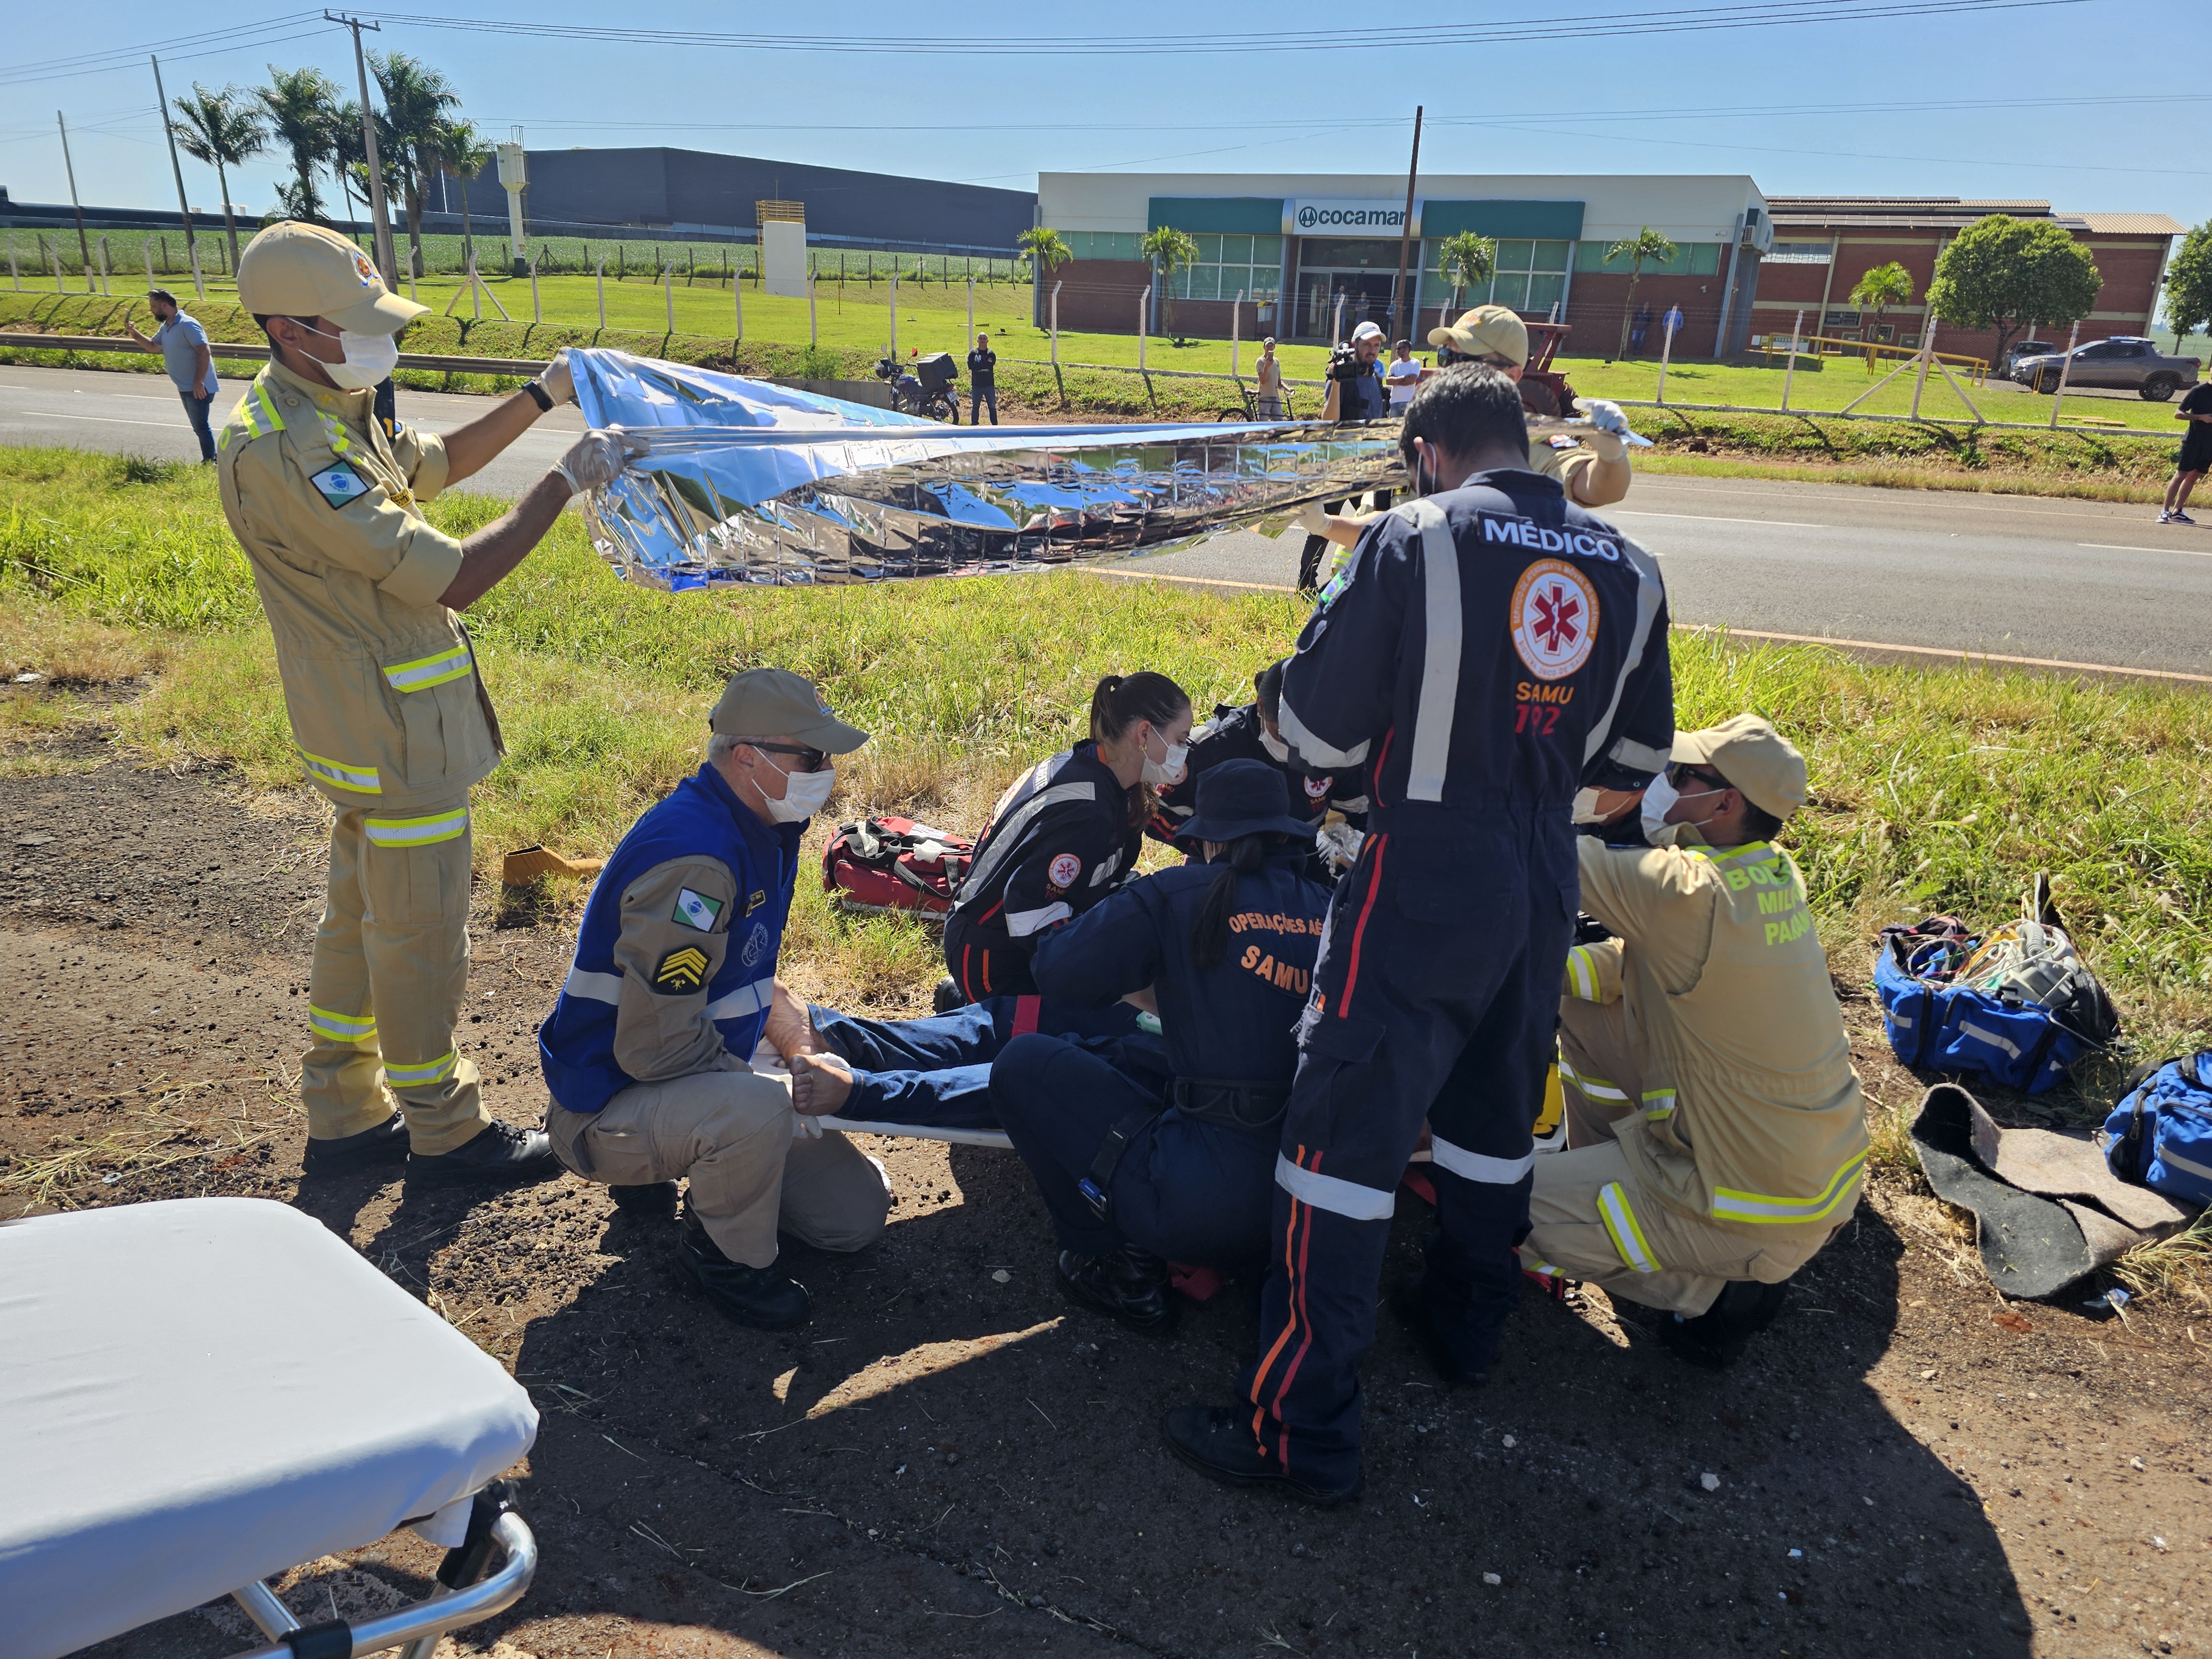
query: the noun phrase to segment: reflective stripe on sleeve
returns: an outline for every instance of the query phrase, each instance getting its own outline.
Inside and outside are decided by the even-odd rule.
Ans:
[[[717,1021],[744,1017],[768,1008],[772,1000],[775,979],[772,974],[737,988],[709,1003],[704,1012],[710,1021]]]
[[[398,691],[409,692],[427,689],[465,677],[473,666],[467,646],[457,645],[447,651],[409,662],[385,666],[382,672],[390,684]]]
[[[342,1043],[357,1043],[373,1040],[377,1033],[374,1014],[356,1017],[335,1013],[310,1005],[308,1024],[317,1034]]]
[[[1725,1188],[1715,1188],[1711,1211],[1713,1218],[1756,1224],[1806,1224],[1826,1219],[1842,1206],[1868,1155],[1863,1150],[1841,1166],[1822,1193],[1814,1198],[1797,1200]]]
[[[467,808],[418,817],[369,817],[364,820],[365,833],[370,843],[379,848],[398,848],[434,844],[454,839],[466,833],[469,821]]]
[[[1463,623],[1458,554],[1443,512],[1432,501],[1424,497],[1411,503],[1410,514],[1422,538],[1425,601],[1424,659],[1406,792],[1408,800],[1441,801],[1460,687]]]
[[[1586,1076],[1575,1073],[1563,1054],[1559,1062],[1559,1072],[1563,1080],[1572,1085],[1588,1099],[1627,1102],[1626,1091],[1607,1080],[1593,1076]]]
[[[963,883],[957,902],[963,904],[984,892],[1002,864],[1024,847],[1031,823],[1049,806],[1063,801],[1097,799],[1097,791],[1092,782],[1078,781],[1052,785],[1036,793],[1009,814],[1002,824],[995,821],[985,833],[990,843]],[[1039,768],[1048,766],[1061,757],[1056,755]]]
[[[1669,754],[1623,736],[1616,741],[1609,752],[1609,757],[1632,770],[1657,774],[1666,770],[1670,763]]]
[[[1321,738],[1305,725],[1285,696],[1279,702],[1279,728],[1285,740],[1307,764],[1337,769],[1355,767],[1366,760],[1371,739],[1363,739],[1348,750],[1339,750]]]
[[[1511,1185],[1533,1171],[1534,1151],[1517,1158],[1508,1159],[1477,1153],[1450,1143],[1431,1131],[1431,1152],[1434,1164],[1465,1179],[1488,1184]]]
[[[1674,1090],[1644,1091],[1642,1096],[1642,1115],[1648,1120],[1657,1120],[1671,1115],[1676,1107],[1676,1093]]]
[[[284,430],[286,424],[268,392],[265,383],[257,379],[251,387],[250,396],[258,403],[261,416],[266,424],[266,429],[272,432]]]
[[[1357,1221],[1389,1221],[1395,1213],[1395,1194],[1339,1178],[1302,1169],[1279,1152],[1275,1170],[1275,1182],[1291,1196],[1317,1209],[1328,1211]]]
[[[569,994],[611,1005],[619,1005],[621,974],[584,970],[572,964],[563,982],[563,990]]]
[[[1570,994],[1579,1000],[1595,1003],[1600,1000],[1598,976],[1591,948],[1585,945],[1571,948],[1567,961]]]
[[[1072,907],[1062,900],[1038,909],[1022,912],[1006,912],[1004,918],[1010,936],[1013,938],[1026,937],[1073,915]]]
[[[1601,1218],[1623,1263],[1641,1274],[1660,1271],[1662,1266],[1650,1249],[1620,1182],[1608,1182],[1600,1189],[1597,1200]]]
[[[453,1075],[458,1065],[457,1050],[448,1050],[446,1054],[431,1060],[416,1065],[398,1064],[386,1058],[384,1068],[387,1082],[395,1088],[427,1085],[444,1081]]]
[[[311,754],[301,748],[299,751],[305,769],[313,776],[335,787],[361,793],[381,793],[380,776],[376,768],[339,762]]]

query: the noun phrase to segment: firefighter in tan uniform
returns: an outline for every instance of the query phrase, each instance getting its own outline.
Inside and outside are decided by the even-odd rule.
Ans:
[[[1673,1314],[1662,1335],[1687,1358],[1724,1365],[1780,1309],[1784,1284],[1852,1214],[1868,1149],[1862,1097],[1838,1003],[1796,864],[1771,839],[1808,796],[1803,757],[1764,720],[1748,714],[1675,738],[1669,772],[1640,797],[1648,847],[1612,848],[1589,837],[1579,843],[1582,907],[1617,937],[1570,952],[1559,1045],[1570,1149],[1536,1159],[1523,1267],[1596,1283],[1607,1291]]]
[[[219,434],[217,466],[223,510],[251,565],[272,631],[290,724],[307,780],[336,805],[325,909],[316,936],[307,1006],[312,1043],[301,1068],[310,1176],[407,1161],[409,1179],[434,1182],[529,1179],[558,1170],[544,1136],[492,1121],[482,1103],[476,1065],[458,1053],[454,1028],[465,988],[471,867],[468,792],[501,758],[502,742],[465,630],[455,616],[520,563],[577,489],[612,480],[626,452],[617,436],[590,433],[505,516],[462,542],[427,523],[421,504],[488,463],[572,388],[565,362],[468,426],[442,437],[402,426],[388,436],[372,415],[374,386],[391,374],[398,331],[426,308],[389,293],[354,245],[319,227],[284,222],[260,232],[239,261],[239,297],[268,334],[273,354]]]

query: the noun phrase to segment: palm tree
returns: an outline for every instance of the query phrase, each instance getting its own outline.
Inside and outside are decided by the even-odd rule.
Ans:
[[[1608,265],[1623,258],[1630,261],[1630,282],[1624,313],[1618,357],[1626,356],[1637,288],[1644,264],[1648,261],[1662,264],[1672,261],[1679,253],[1675,245],[1647,225],[1641,227],[1636,237],[1620,240],[1607,248],[1601,262]]]
[[[464,222],[464,263],[473,257],[471,226],[468,202],[468,183],[497,158],[496,146],[481,135],[472,123],[464,120],[447,124],[441,132],[437,148],[441,170],[459,183]]]
[[[214,167],[217,173],[233,273],[237,270],[240,252],[236,227],[227,181],[227,170],[263,152],[269,142],[263,113],[247,93],[233,86],[214,93],[195,82],[191,94],[172,100],[181,118],[169,123],[177,144],[196,160]]]
[[[1042,321],[1042,284],[1043,276],[1073,259],[1073,251],[1060,233],[1050,228],[1036,227],[1020,232],[1016,240],[1018,246],[1029,256],[1032,268],[1033,287],[1033,320]]]
[[[459,108],[459,100],[444,75],[407,54],[396,52],[369,54],[368,62],[384,99],[383,125],[379,131],[380,161],[388,161],[398,178],[408,230],[410,271],[418,279],[424,272],[421,239],[423,181],[439,168],[435,153],[450,111]]]
[[[1909,304],[1913,298],[1911,277],[1901,264],[1894,261],[1870,268],[1858,280],[1849,297],[1854,307],[1871,311],[1877,321],[1886,307],[1892,304]],[[1870,344],[1874,339],[1874,328],[1865,327],[1863,337]]]
[[[339,189],[347,219],[357,222],[362,216],[354,211],[353,170],[365,157],[360,104],[347,99],[334,106],[326,131],[323,158],[329,165]]]
[[[1198,251],[1194,239],[1188,233],[1171,227],[1163,226],[1149,231],[1139,244],[1139,251],[1158,272],[1166,296],[1170,332],[1174,331],[1174,280],[1177,273],[1196,264]]]
[[[270,84],[256,91],[268,118],[274,143],[290,152],[295,175],[294,186],[279,191],[288,217],[318,221],[323,214],[313,174],[331,145],[331,127],[335,117],[338,90],[335,83],[319,70],[310,67],[286,71],[270,64]]]
[[[1494,274],[1497,247],[1496,240],[1467,230],[1444,238],[1438,249],[1440,273],[1452,284],[1452,307],[1457,311],[1463,291],[1486,283]]]

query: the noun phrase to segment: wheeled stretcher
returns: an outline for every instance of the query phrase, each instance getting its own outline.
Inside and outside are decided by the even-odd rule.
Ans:
[[[271,1200],[211,1198],[142,1204],[0,1224],[0,1659],[50,1659],[228,1594],[271,1640],[250,1659],[343,1659],[396,1646],[409,1659],[426,1659],[441,1633],[490,1617],[521,1596],[537,1566],[536,1542],[500,1476],[532,1447],[538,1419],[526,1393],[489,1356],[311,1217]],[[404,1526],[448,1549],[432,1597],[370,1620],[301,1626],[263,1581],[300,1564],[367,1545]]]

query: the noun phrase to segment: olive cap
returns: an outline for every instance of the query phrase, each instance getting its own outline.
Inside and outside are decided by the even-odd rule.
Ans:
[[[742,671],[731,677],[709,716],[710,729],[717,734],[743,738],[788,735],[802,744],[835,756],[856,750],[868,740],[869,734],[837,720],[809,680],[788,670],[764,667]]]

